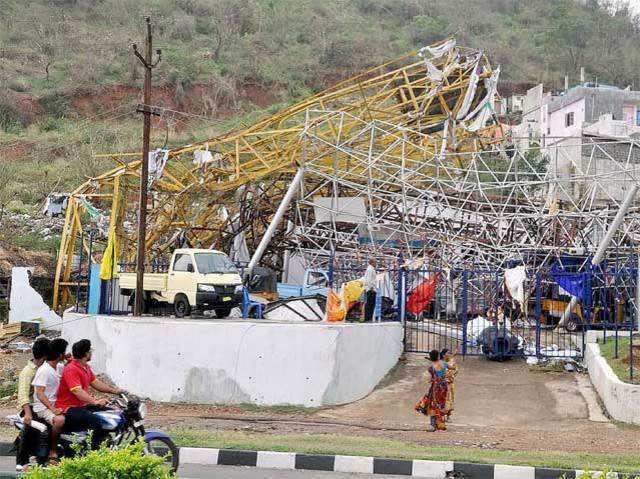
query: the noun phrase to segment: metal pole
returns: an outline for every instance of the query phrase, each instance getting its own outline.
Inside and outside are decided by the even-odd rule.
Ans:
[[[150,17],[145,17],[147,31],[145,55],[144,59],[139,53],[134,43],[133,48],[134,52],[145,68],[144,91],[144,105],[137,110],[143,113],[144,117],[143,134],[143,148],[141,162],[138,225],[138,234],[136,264],[136,287],[134,311],[134,316],[142,315],[143,293],[144,289],[143,284],[144,278],[147,207],[148,198],[149,148],[152,111],[150,107],[151,97],[151,79],[152,69],[156,66],[160,59],[154,64],[152,60],[152,34]]]
[[[635,320],[636,324],[635,325],[636,331],[640,331],[640,249],[637,254],[637,260],[636,283],[636,315]],[[634,330],[634,324],[630,329],[632,335]]]
[[[605,236],[601,242],[591,262],[592,266],[597,266],[602,260],[608,247],[616,232],[622,224],[626,214],[634,200],[639,187],[638,183],[634,183],[624,200]],[[573,296],[569,304],[566,308],[557,326],[563,326],[565,322],[570,316],[572,311],[577,305],[579,298]]]
[[[297,172],[290,185],[263,237],[260,242],[250,261],[246,271],[246,275],[250,276],[254,267],[258,264],[264,253],[277,227],[284,215],[304,176],[304,168],[300,167]]]

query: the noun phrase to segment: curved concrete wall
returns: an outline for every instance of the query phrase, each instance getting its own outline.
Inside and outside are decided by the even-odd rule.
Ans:
[[[595,343],[590,343],[586,345],[585,358],[585,363],[588,369],[591,380],[605,406],[607,411],[612,418],[619,421],[640,425],[640,385],[634,385],[627,383],[621,381],[601,354],[599,345]]]
[[[402,351],[403,332],[400,323],[346,324],[314,323],[279,323],[260,321],[213,321],[99,316],[66,313],[62,336],[71,343],[82,338],[91,339],[94,349],[93,366],[95,373],[104,373],[120,386],[140,396],[160,401],[218,404],[223,403],[252,403],[260,405],[298,405],[310,407],[348,403],[366,396],[396,363]]]

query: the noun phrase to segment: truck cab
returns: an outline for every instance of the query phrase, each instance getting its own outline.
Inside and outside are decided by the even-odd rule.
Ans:
[[[166,297],[173,300],[174,307],[180,301],[184,302],[184,297],[188,298],[188,304],[181,306],[194,307],[200,310],[215,310],[218,317],[224,317],[228,316],[232,308],[242,302],[242,282],[237,269],[226,254],[216,250],[198,249],[179,249],[174,251],[168,275]]]

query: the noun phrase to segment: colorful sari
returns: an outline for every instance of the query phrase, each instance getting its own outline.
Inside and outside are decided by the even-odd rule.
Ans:
[[[455,378],[458,372],[459,367],[457,365],[454,358],[447,363],[447,370],[446,377],[448,384],[447,395],[445,407],[446,416],[448,420],[452,413],[454,409],[455,393]]]
[[[445,419],[446,421],[446,405],[448,386],[446,375],[448,368],[446,362],[443,368],[438,371],[432,366],[428,367],[429,389],[427,393],[415,407],[416,411],[429,417],[430,423],[434,430],[446,430]]]

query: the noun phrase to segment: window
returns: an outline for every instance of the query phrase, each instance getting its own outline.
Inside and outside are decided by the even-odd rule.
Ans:
[[[226,255],[217,253],[195,253],[195,260],[198,267],[198,271],[202,274],[210,274],[215,273],[219,274],[228,273],[237,273],[237,268]]]
[[[574,112],[570,112],[565,114],[565,127],[568,127],[573,126],[574,122]]]
[[[549,126],[547,129],[547,135],[549,136],[551,134],[551,130]]]
[[[640,126],[640,107],[637,111],[636,109],[636,126]]]
[[[176,271],[180,271],[185,272],[189,271],[189,266],[193,267],[192,266],[192,262],[191,258],[189,254],[177,254],[174,261],[173,270]]]

